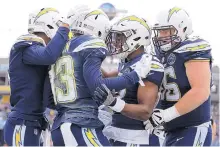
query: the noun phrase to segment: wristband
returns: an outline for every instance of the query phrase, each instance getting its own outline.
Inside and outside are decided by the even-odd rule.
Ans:
[[[163,117],[165,122],[168,122],[180,116],[180,115],[175,106],[173,106],[169,108],[164,110],[163,113]]]

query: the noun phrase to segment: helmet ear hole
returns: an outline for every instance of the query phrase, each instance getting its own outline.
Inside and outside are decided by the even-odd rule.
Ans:
[[[98,36],[101,37],[102,35],[101,31],[98,31]]]
[[[138,37],[133,39],[135,41],[137,41],[141,39],[141,37]]]
[[[183,32],[185,32],[187,28],[186,26],[183,30]]]
[[[51,25],[47,25],[48,28],[50,29],[54,29]]]
[[[98,17],[98,14],[95,18],[95,21]]]

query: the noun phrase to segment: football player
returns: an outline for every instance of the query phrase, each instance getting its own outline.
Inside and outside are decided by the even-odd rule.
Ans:
[[[163,11],[157,16],[157,23],[154,25],[153,29],[155,33],[153,40],[155,47],[163,56],[165,71],[165,75],[162,84],[162,88],[160,98],[160,104],[162,109],[155,109],[150,119],[144,123],[146,125],[146,129],[163,125],[167,133],[165,141],[165,146],[211,146],[211,137],[212,137],[210,121],[210,97],[211,75],[212,60],[210,43],[198,37],[189,37],[192,33],[192,22],[187,12],[181,8],[175,7],[169,10]]]
[[[150,73],[143,79],[145,86],[142,86],[137,83],[133,85],[129,85],[126,88],[119,92],[120,98],[112,97],[109,89],[104,85],[97,88],[95,92],[95,98],[97,102],[109,107],[117,113],[113,114],[111,126],[107,126],[103,131],[105,135],[109,138],[113,146],[137,146],[142,145],[146,146],[150,145],[150,146],[154,145],[159,146],[159,141],[157,137],[153,142],[149,142],[150,133],[144,129],[143,121],[146,121],[150,116],[156,103],[158,94],[158,90],[161,84],[163,78],[164,70],[163,66],[160,61],[155,54],[152,60]],[[118,73],[119,75],[127,73],[132,72],[132,67],[140,60],[142,56],[146,54],[144,48],[150,45],[151,41],[151,29],[148,23],[143,19],[134,15],[130,15],[123,17],[117,22],[113,25],[107,37],[106,42],[108,46],[109,51],[111,55],[116,56],[125,61],[119,65]],[[154,138],[152,135],[150,141]]]
[[[28,28],[29,34],[20,36],[13,45],[13,46],[10,52],[9,62],[9,66],[10,86],[11,90],[10,103],[12,107],[11,113],[9,113],[7,121],[5,125],[4,132],[5,142],[10,146],[40,146],[40,139],[41,131],[45,129],[47,125],[43,115],[45,108],[43,104],[43,93],[45,77],[48,73],[48,65],[53,64],[60,55],[68,39],[69,25],[63,22],[63,20],[57,10],[53,8],[44,8],[39,11],[29,14],[29,23]]]
[[[108,54],[107,48],[104,40],[109,30],[110,24],[109,19],[105,13],[99,9],[95,10],[90,9],[90,10],[82,12],[78,12],[79,17],[70,26],[74,36],[71,41],[68,42],[65,50],[62,55],[52,67],[50,72],[51,84],[58,113],[52,128],[52,137],[54,145],[63,146],[108,146],[110,145],[106,137],[103,135],[102,130],[104,125],[98,118],[98,109],[99,105],[93,100],[93,95],[96,87],[104,83],[111,89],[121,90],[131,85],[136,83],[148,73],[150,68],[142,68],[144,67],[148,67],[151,62],[151,56],[143,56],[142,61],[137,64],[133,72],[125,74],[119,77],[113,78],[103,78],[100,69],[102,62]],[[71,16],[69,12],[69,16],[71,20]]]

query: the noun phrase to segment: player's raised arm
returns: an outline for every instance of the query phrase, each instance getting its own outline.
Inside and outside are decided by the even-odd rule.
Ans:
[[[46,46],[39,46],[38,44],[34,45],[31,46],[24,50],[23,55],[23,62],[27,64],[46,65],[50,65],[56,62],[57,58],[61,55],[62,50],[63,50],[68,39],[69,28],[63,25],[58,30],[56,34]],[[28,42],[29,44],[33,43],[34,44],[36,42]]]
[[[61,54],[62,51],[65,46],[66,42],[68,41],[69,25],[66,23],[64,23],[64,19],[60,16],[59,12],[55,9],[51,8],[46,8],[44,9],[43,9],[39,12],[35,14],[33,13],[30,17],[29,23],[28,30],[30,34],[21,36],[19,37],[13,47],[14,53],[18,50],[23,50],[22,56],[24,64],[45,65],[50,65],[54,63]]]

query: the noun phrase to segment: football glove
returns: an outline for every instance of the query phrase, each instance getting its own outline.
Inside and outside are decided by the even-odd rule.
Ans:
[[[181,116],[180,115],[176,109],[175,106],[173,106],[169,108],[164,110],[160,109],[154,109],[154,110],[151,116],[148,120],[144,122],[145,128],[146,130],[157,127],[176,118],[177,117]]]
[[[103,105],[108,106],[113,110],[117,112],[121,112],[125,105],[125,102],[119,98],[115,97],[112,93],[107,87],[105,84],[103,84],[96,88],[96,89],[94,93],[94,98],[93,96],[94,102],[95,100],[98,105]]]
[[[153,134],[157,136],[162,139],[165,139],[166,135],[166,133],[163,126],[159,126],[155,128],[151,128],[150,130],[150,134]]]

